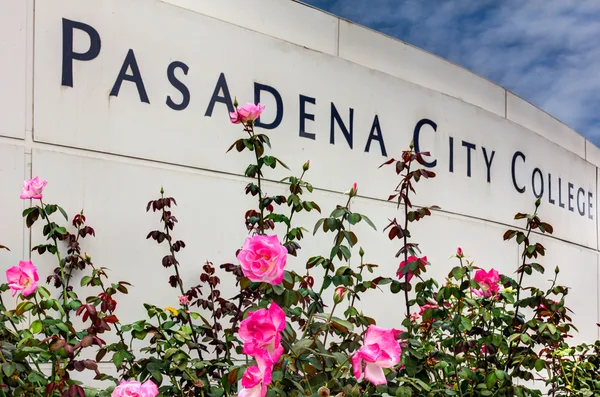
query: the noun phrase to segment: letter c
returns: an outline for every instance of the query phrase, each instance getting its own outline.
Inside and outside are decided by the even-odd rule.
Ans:
[[[517,184],[516,178],[515,167],[516,159],[519,157],[523,159],[524,163],[526,159],[525,155],[522,152],[518,151],[513,155],[511,169],[512,177],[512,181],[515,188],[519,193],[524,193],[526,189],[526,187],[525,186],[521,187]]]
[[[416,152],[420,152],[420,147],[419,143],[420,131],[424,124],[430,125],[435,132],[437,129],[437,124],[431,120],[427,119],[421,119],[416,125],[414,130],[413,139],[414,147]],[[429,162],[424,160],[423,163],[426,167],[432,168],[436,166],[438,160],[434,160]]]

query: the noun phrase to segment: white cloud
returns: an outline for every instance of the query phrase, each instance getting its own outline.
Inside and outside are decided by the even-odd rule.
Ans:
[[[446,58],[498,83],[533,103],[574,128],[600,146],[600,117],[597,110],[600,106],[600,45],[600,0],[567,1],[563,0],[505,0],[499,1],[473,0],[307,0],[313,5],[398,38]]]

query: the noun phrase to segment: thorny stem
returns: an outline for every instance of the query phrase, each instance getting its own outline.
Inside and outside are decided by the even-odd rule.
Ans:
[[[213,295],[214,289],[211,283],[209,283],[211,293],[210,293],[213,310],[212,311],[212,315],[214,324],[213,327],[214,333],[214,337],[217,341],[218,331],[217,325],[218,325],[216,314],[214,309],[215,307],[214,293]],[[216,350],[216,355],[217,361],[219,358],[219,352],[217,348]]]
[[[361,257],[361,263],[360,267],[359,276],[362,276],[362,272],[363,272],[365,265],[364,267],[363,261],[363,257]],[[354,307],[354,305],[356,298],[357,294],[355,292],[352,297],[352,301],[351,302],[350,307]]]
[[[55,236],[52,237],[54,244],[55,248],[62,280],[61,281],[62,286],[63,290],[63,307],[67,322],[69,321],[69,312],[67,309],[67,302],[68,298],[67,293],[67,281],[65,278],[64,266],[63,265],[57,240]],[[41,209],[47,222],[49,228],[51,227],[49,216],[45,210],[45,206],[41,198],[40,198]],[[68,344],[68,330],[65,336]],[[49,229],[49,233],[52,231]]]
[[[457,358],[458,332],[458,324],[460,324],[460,318],[462,314],[462,299],[459,299],[458,305],[458,309],[456,314],[454,330],[455,334],[455,339],[454,343],[455,345],[453,351],[454,355],[455,371],[455,378],[457,383],[458,383],[459,377],[458,372],[459,374],[458,368],[459,369]],[[461,397],[463,396],[462,388],[458,385],[458,390]],[[461,268],[464,268],[463,261],[461,257],[459,257]],[[464,275],[461,279],[461,284],[464,277]]]
[[[295,205],[292,205],[291,208],[289,220],[289,225],[288,223],[287,228],[285,236],[285,242],[286,244],[289,240],[289,235],[288,237],[291,227],[291,222],[295,213],[296,213],[295,209]],[[301,182],[306,172],[304,169],[295,187],[292,192],[292,194],[297,195],[298,193],[300,180]]]
[[[261,173],[262,173],[260,165],[260,159],[257,151],[255,146],[254,151],[256,160],[256,164],[258,168],[257,174],[258,195],[260,215],[259,220],[259,234],[264,234],[264,211],[262,191],[261,178]],[[247,123],[249,124],[244,124],[244,130],[248,133],[251,138],[255,138],[254,128],[252,123]]]
[[[333,315],[334,312],[338,304],[336,303],[334,303],[334,305],[330,314],[328,318],[325,333],[323,344],[324,347],[327,348],[326,342],[329,334],[329,331],[331,327],[331,322]]]
[[[259,224],[259,234],[264,234],[264,210],[262,194],[261,179],[261,173],[260,166],[257,175],[258,192],[259,200],[259,207],[260,211]],[[255,149],[255,155],[258,166],[259,160],[259,156]]]
[[[115,329],[119,337],[121,342],[125,348],[127,348],[127,344],[124,339],[123,333],[119,325],[119,321],[114,323]],[[106,293],[106,289],[102,281],[100,276],[99,275],[98,279],[100,283],[100,286],[103,292]],[[97,270],[94,266],[90,261],[89,264],[92,268],[93,270]],[[78,255],[81,259],[85,260],[85,258],[83,258],[79,255]],[[132,364],[131,363],[130,368],[132,368]],[[128,363],[128,360],[124,361]]]
[[[242,315],[243,315],[242,310],[243,299],[242,292],[242,288],[240,284],[240,291],[239,298],[236,315],[233,325],[231,329],[234,331],[235,331],[237,324]]]
[[[176,259],[175,251],[172,244],[172,240],[169,228],[166,222],[166,215],[164,205],[162,211],[162,217],[164,225],[165,234],[167,235],[166,241],[168,242],[170,254],[175,259],[174,267],[177,279],[177,283],[179,287],[182,296],[185,295],[183,284],[178,268],[178,263]],[[200,359],[203,360],[202,352],[201,351],[197,333],[194,327],[192,317],[189,311],[189,304],[185,302],[184,307],[189,321],[193,339],[195,344],[195,349],[197,352]],[[164,198],[164,194],[161,189],[161,198]]]
[[[316,305],[314,305],[312,310],[310,310],[306,326],[301,339],[304,339],[310,328],[316,309]],[[325,288],[325,284],[329,273],[329,267],[325,270],[325,274],[323,278],[323,282],[318,293],[319,298],[321,296]],[[348,209],[353,196],[350,195],[345,206],[346,209]],[[337,243],[338,236],[341,232],[339,230],[334,241]],[[346,219],[346,215],[343,216],[342,223]]]
[[[408,266],[408,247],[407,249],[408,241],[407,231],[408,227],[408,204],[405,200],[408,198],[409,190],[409,181],[408,176],[410,173],[410,161],[407,165],[407,173],[405,179],[405,191],[404,216],[405,220],[403,233],[404,247],[404,256],[405,266]],[[406,309],[406,317],[410,319],[410,309],[408,287],[409,283],[408,278],[408,272],[406,272],[405,277],[405,283],[404,290]],[[410,326],[410,320],[409,322],[409,334],[412,330],[412,326]]]
[[[516,307],[512,322],[513,326],[517,319],[519,311],[519,302],[522,282],[525,274],[524,269],[525,264],[527,257],[526,255],[527,251],[527,247],[524,248],[522,256],[521,271],[518,284],[517,289],[515,304]],[[507,371],[509,366],[515,349],[517,348],[521,338],[517,338],[517,344],[513,349],[513,344],[514,340],[510,342],[509,349],[509,354],[505,364],[505,371]],[[532,227],[531,220],[528,220],[527,227],[527,232],[526,237],[524,241],[529,241],[529,237],[532,231]],[[533,215],[535,216],[537,213],[537,205]]]
[[[74,267],[72,266],[71,266],[67,275],[67,279],[66,281],[67,285],[67,289],[68,289],[71,279],[72,272]],[[77,226],[76,240],[77,244],[79,242],[81,226],[81,224],[79,224],[78,228]],[[81,259],[81,256],[80,255],[76,255],[79,256]],[[80,214],[83,214],[83,210],[82,213]]]

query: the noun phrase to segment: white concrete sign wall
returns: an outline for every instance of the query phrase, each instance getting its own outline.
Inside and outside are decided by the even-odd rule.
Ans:
[[[27,82],[32,77],[27,75],[27,55],[28,51],[27,40],[27,13],[29,1],[0,0],[0,58],[2,65],[0,69],[0,87],[2,91],[0,98],[0,137],[8,137],[24,139],[25,133]]]
[[[172,302],[176,293],[165,288],[166,271],[159,266],[162,250],[145,240],[145,234],[156,225],[156,218],[144,213],[145,203],[154,197],[162,185],[179,200],[180,238],[190,245],[185,254],[185,280],[194,283],[202,261],[231,262],[244,237],[243,214],[250,203],[242,194],[245,183],[242,174],[250,155],[224,154],[231,143],[242,135],[239,126],[229,125],[227,112],[235,95],[240,102],[259,100],[268,107],[259,123],[270,136],[277,155],[297,173],[308,158],[312,161],[308,179],[317,187],[315,198],[326,212],[341,200],[341,194],[356,180],[361,197],[355,205],[374,219],[380,232],[362,230],[362,244],[387,275],[393,275],[398,264],[393,254],[397,249],[381,232],[388,218],[397,216],[393,205],[383,202],[398,181],[391,169],[377,169],[388,157],[398,157],[413,139],[421,151],[431,151],[430,165],[438,178],[418,184],[417,205],[437,204],[443,209],[414,231],[437,276],[445,275],[452,265],[447,259],[460,244],[479,265],[513,272],[519,255],[515,246],[501,241],[502,232],[512,224],[514,213],[531,211],[536,197],[542,198],[541,217],[555,226],[555,237],[543,239],[551,252],[546,267],[562,266],[566,283],[576,287],[571,295],[582,340],[598,337],[599,308],[597,162],[587,158],[589,142],[574,134],[575,140],[562,138],[574,132],[496,85],[422,51],[293,2],[278,2],[270,18],[294,16],[321,32],[322,42],[292,23],[288,32],[278,24],[246,19],[234,0],[213,3],[147,0],[59,0],[35,2],[35,26],[29,26],[20,1],[0,0],[0,54],[15,61],[0,65],[1,82],[22,101],[20,108],[1,101],[3,113],[0,136],[25,138],[24,142],[0,137],[0,153],[7,153],[0,163],[3,187],[0,198],[3,208],[19,208],[18,186],[31,160],[33,174],[50,180],[46,194],[73,213],[84,207],[99,236],[88,248],[98,263],[113,269],[116,278],[132,280],[136,286],[121,315],[130,320],[142,314],[141,301]],[[40,238],[34,233],[31,244],[17,211],[0,231],[0,243],[20,244],[28,249]],[[4,30],[16,31],[24,25],[34,37],[34,71],[27,75],[27,54],[20,34],[7,41]],[[292,266],[302,268],[307,257],[326,252],[328,241],[307,240]],[[234,227],[225,239],[210,228],[218,221]],[[4,78],[16,64],[26,80]],[[385,57],[388,53],[404,66],[395,71]],[[33,85],[33,102],[26,104],[26,87]],[[317,214],[313,214],[301,220],[309,229]],[[273,182],[288,173],[275,172],[268,176]],[[274,182],[268,185],[272,193],[285,188]],[[252,12],[269,12],[267,1]],[[24,240],[8,234],[7,230],[19,230]],[[197,210],[203,205],[214,209],[203,215]],[[396,322],[379,310],[381,321]],[[34,108],[30,121],[26,117],[27,105]],[[375,294],[369,308],[378,311]],[[33,132],[24,127],[32,122]],[[511,96],[510,113],[506,97]]]

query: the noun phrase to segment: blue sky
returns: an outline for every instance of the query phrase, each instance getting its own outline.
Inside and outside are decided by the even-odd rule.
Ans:
[[[600,146],[600,0],[368,0],[302,0],[307,3],[352,21],[369,27],[424,49],[465,67],[501,85],[551,114]]]

